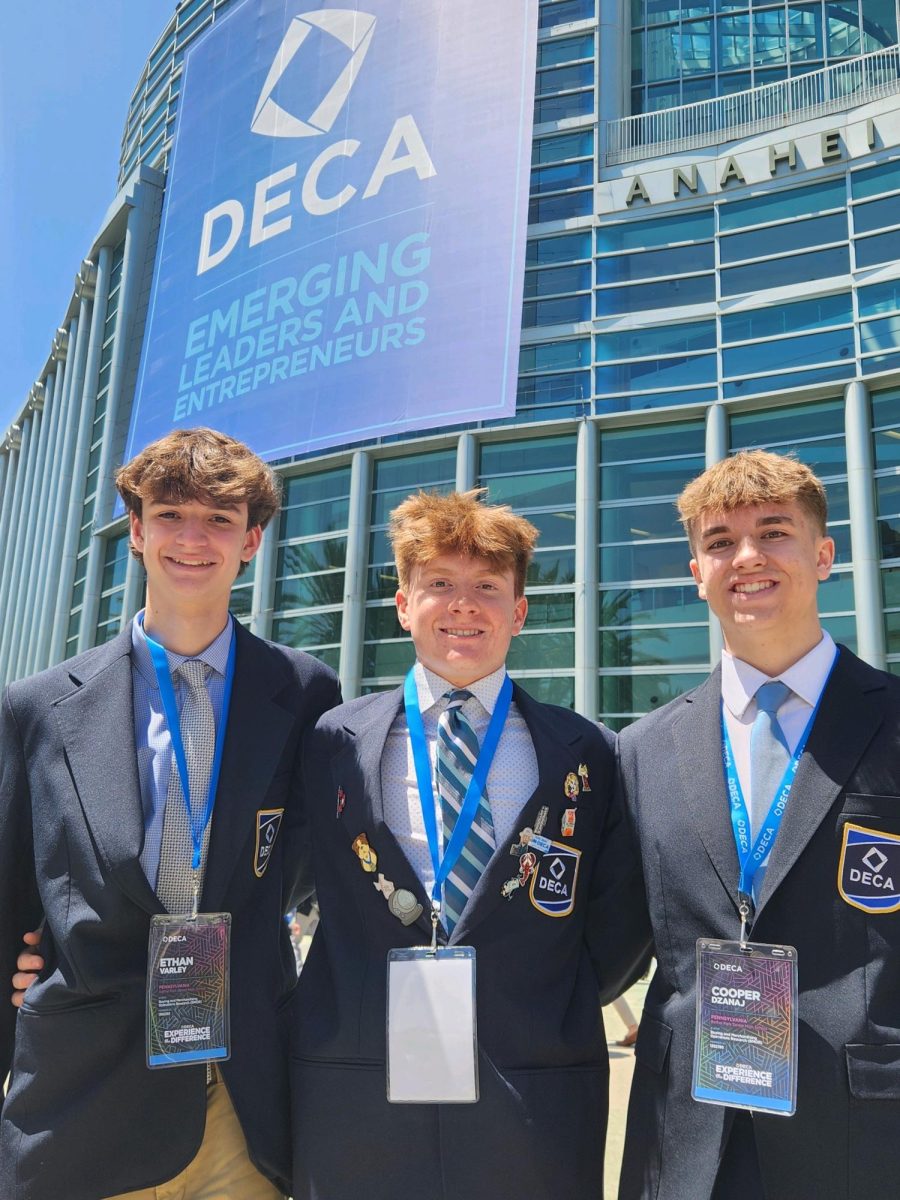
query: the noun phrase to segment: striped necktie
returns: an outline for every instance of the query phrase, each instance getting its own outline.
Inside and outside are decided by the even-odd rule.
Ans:
[[[185,692],[180,714],[180,724],[187,766],[193,820],[198,822],[206,806],[215,745],[215,722],[212,704],[206,685],[207,666],[200,659],[189,659],[180,664],[175,673],[181,677]],[[163,825],[159,868],[156,892],[168,913],[188,914],[192,911],[194,891],[194,873],[192,868],[193,840],[180,777],[173,754]],[[202,888],[211,823],[204,830],[201,858],[199,883]]]
[[[439,717],[437,735],[437,775],[441,806],[444,846],[448,844],[456,825],[480,750],[477,735],[463,712],[463,704],[473,696],[468,690],[458,689],[445,694],[447,705]],[[443,919],[448,932],[452,934],[467,901],[495,849],[493,824],[488,797],[483,792],[473,822],[459,856],[444,885]]]

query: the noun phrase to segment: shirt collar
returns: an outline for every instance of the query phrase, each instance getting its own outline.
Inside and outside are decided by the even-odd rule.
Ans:
[[[820,642],[810,651],[778,676],[803,701],[811,708],[816,705],[827,681],[836,653],[835,645],[830,635],[824,631]],[[756,692],[770,677],[744,661],[722,650],[722,695],[724,703],[735,718],[742,719]]]
[[[174,673],[181,664],[189,659],[201,660],[214,672],[224,678],[233,635],[233,619],[231,615],[221,633],[203,650],[195,655],[182,655],[166,650],[170,673]],[[137,614],[132,621],[132,660],[135,667],[150,686],[158,689],[158,683],[145,632],[138,618],[142,614]]]
[[[444,679],[424,666],[417,660],[414,667],[414,678],[417,688],[420,710],[423,714],[440,703],[442,698],[447,692],[455,689],[455,685]],[[470,691],[488,714],[492,714],[507,673],[504,665],[488,675],[468,685],[466,690]]]

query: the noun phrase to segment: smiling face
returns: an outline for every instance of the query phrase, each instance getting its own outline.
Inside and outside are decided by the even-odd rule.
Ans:
[[[215,506],[196,500],[179,503],[168,503],[148,499],[143,502],[141,516],[130,513],[131,539],[135,548],[142,553],[147,576],[147,612],[185,619],[196,615],[208,614],[211,624],[224,625],[231,589],[242,562],[249,562],[258,549],[262,534],[259,525],[247,529],[247,505],[244,501],[234,506]]]
[[[516,597],[513,569],[500,570],[484,559],[449,553],[440,555],[412,569],[407,589],[395,594],[400,625],[411,633],[419,662],[456,687],[465,687],[495,671],[505,663],[511,639],[521,631],[527,612],[527,602],[524,596]]]
[[[804,508],[796,502],[745,506],[732,512],[703,512],[693,524],[694,557],[690,565],[700,593],[721,623],[727,650],[771,675],[784,670],[815,646],[822,637],[817,610],[817,584],[828,577],[834,558],[834,540],[820,534]]]

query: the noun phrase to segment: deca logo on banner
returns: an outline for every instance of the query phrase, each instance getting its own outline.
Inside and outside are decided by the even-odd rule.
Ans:
[[[328,133],[347,102],[374,36],[376,17],[353,10],[323,10],[294,17],[273,59],[249,124],[253,134],[281,138],[307,138]],[[324,170],[335,158],[351,159],[362,146],[358,139],[345,138],[325,147],[306,168],[297,196],[289,181],[296,179],[300,165],[297,161],[256,181],[250,206],[248,246],[253,247],[290,231],[293,221],[291,213],[272,217],[298,202],[310,216],[325,216],[343,207],[358,193],[358,187],[349,183],[329,195],[320,181]],[[338,77],[305,120],[290,113],[273,99],[273,92],[314,27],[334,38],[350,51],[350,57]],[[361,194],[363,200],[377,197],[386,178],[413,169],[420,181],[434,176],[437,172],[414,117],[408,114],[396,118]],[[247,217],[245,203],[237,197],[225,199],[204,212],[196,272],[199,276],[224,262],[241,240]]]
[[[294,17],[277,51],[259,97],[251,122],[251,132],[274,137],[297,137],[318,136],[330,130],[346,101],[368,51],[375,25],[375,16],[346,9],[305,13]],[[306,122],[289,113],[272,99],[273,91],[314,26],[331,35],[351,51],[350,60]]]

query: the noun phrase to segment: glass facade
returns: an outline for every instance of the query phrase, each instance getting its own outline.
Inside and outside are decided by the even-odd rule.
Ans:
[[[898,8],[896,0],[713,0],[631,0],[631,112],[636,113],[658,111],[762,86],[815,70],[840,60],[874,51],[898,42]]]
[[[900,148],[887,144],[809,170],[781,171],[770,181],[597,215],[597,184],[603,187],[600,62],[610,25],[600,22],[600,0],[541,0],[517,408],[513,418],[381,440],[279,464],[285,503],[253,565],[234,583],[232,610],[253,632],[311,652],[341,672],[345,696],[396,686],[412,660],[411,644],[395,617],[396,572],[386,536],[389,511],[415,488],[484,487],[490,500],[509,504],[539,527],[539,548],[528,578],[529,620],[510,650],[510,672],[533,695],[599,717],[616,730],[702,680],[719,645],[688,571],[689,552],[672,503],[688,479],[719,457],[753,445],[794,452],[822,475],[828,490],[837,555],[833,577],[820,588],[823,621],[836,638],[900,674]],[[71,578],[51,600],[52,637],[41,638],[38,617],[49,605],[37,590],[28,655],[0,657],[0,677],[9,678],[113,637],[142,602],[142,574],[128,554],[126,523],[113,507],[112,474],[128,420],[141,326],[134,317],[147,290],[156,228],[151,205],[145,218],[133,207],[115,214],[100,241],[107,283],[83,336],[97,338],[96,379],[83,414],[64,410],[84,425],[83,471],[73,451],[59,469],[73,475],[65,519]],[[746,3],[621,0],[618,33],[631,54],[634,111],[701,99],[809,70],[897,41],[896,0]],[[182,0],[153,50],[131,102],[123,141],[122,176],[140,177],[141,164],[165,168],[187,44],[226,12],[233,0]],[[38,425],[30,407],[0,447],[0,546],[30,525],[21,492],[37,444],[22,433]],[[851,462],[845,435],[853,405],[862,404],[869,441]],[[851,499],[847,480],[870,465],[874,467],[869,508]],[[63,397],[47,374],[44,425],[55,430]],[[853,551],[860,541],[879,546],[879,561]],[[900,110],[897,88],[880,102],[887,112]],[[879,597],[877,613],[861,607],[867,595]]]

